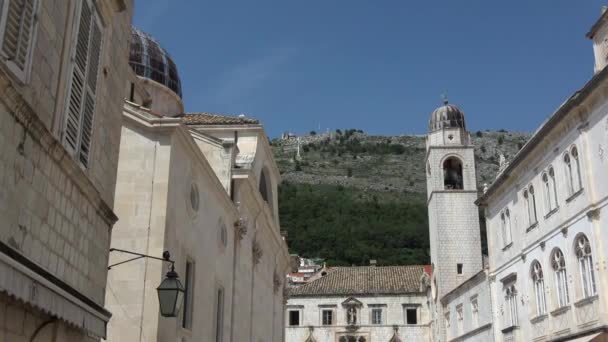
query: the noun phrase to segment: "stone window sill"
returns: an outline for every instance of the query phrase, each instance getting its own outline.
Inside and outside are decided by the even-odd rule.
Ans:
[[[532,318],[530,320],[531,323],[534,324],[538,323],[548,318],[548,314],[545,313]]]
[[[597,294],[592,296],[584,298],[583,298],[579,300],[575,303],[573,304],[577,307],[581,307],[592,303],[598,299],[599,298]]]
[[[538,222],[536,222],[534,223],[526,229],[526,232],[529,232],[534,229],[538,226]]]
[[[503,251],[505,251],[510,248],[513,244],[513,242],[511,242],[509,243],[502,248]]]
[[[518,325],[513,325],[502,329],[501,331],[503,334],[507,334],[512,332],[520,328],[519,327]]]
[[[567,204],[568,203],[572,201],[577,197],[582,194],[584,189],[582,188],[575,192],[566,199]]]
[[[553,316],[557,316],[562,314],[565,313],[570,310],[570,306],[568,305],[561,307],[554,310],[550,313]]]
[[[557,207],[555,208],[550,211],[544,216],[545,220],[552,216],[554,214],[559,210],[559,207]]]

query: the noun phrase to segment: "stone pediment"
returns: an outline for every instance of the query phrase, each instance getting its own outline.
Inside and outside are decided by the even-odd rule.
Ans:
[[[349,306],[354,306],[359,307],[363,305],[362,302],[361,302],[353,297],[349,297],[348,299],[343,302],[342,301],[342,306],[348,307]]]

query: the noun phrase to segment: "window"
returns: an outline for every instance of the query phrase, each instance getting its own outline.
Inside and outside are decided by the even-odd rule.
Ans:
[[[503,243],[503,246],[508,246],[512,241],[511,223],[510,212],[508,208],[502,213],[501,214],[501,227]]]
[[[525,199],[528,216],[528,222],[530,227],[537,223],[536,205],[534,189],[532,185],[530,185],[528,189],[524,191],[524,199]]]
[[[586,298],[593,296],[597,293],[595,278],[593,267],[593,262],[590,243],[585,235],[581,235],[576,239],[575,246],[575,251],[578,261],[581,278],[581,282],[583,289],[583,296]]]
[[[564,161],[568,188],[568,192],[569,196],[573,195],[581,189],[582,189],[582,181],[581,174],[579,157],[577,148],[575,145],[571,150],[564,155]]]
[[[325,325],[333,325],[333,310],[322,310],[322,324]]]
[[[461,303],[456,309],[457,311],[457,324],[458,336],[463,334],[464,330],[464,322],[463,307]]]
[[[371,313],[371,320],[372,324],[377,325],[383,324],[382,323],[382,308],[372,308]]]
[[[458,263],[457,266],[457,274],[461,275],[462,273],[463,275],[463,265],[462,263]]]
[[[194,263],[186,260],[185,279],[185,283],[184,302],[182,320],[182,327],[191,330],[192,328],[193,303],[194,277]]]
[[[221,286],[217,292],[216,315],[216,335],[215,342],[223,342],[224,318],[224,290]]]
[[[451,330],[450,313],[448,312],[447,311],[444,315],[444,321],[446,332],[446,334],[448,338],[449,339],[451,335]]]
[[[299,326],[300,324],[300,311],[298,310],[290,310],[289,313],[289,325],[292,326]]]
[[[81,1],[80,17],[77,19],[78,25],[72,57],[73,62],[70,71],[69,88],[65,118],[65,126],[63,134],[63,141],[66,148],[80,163],[84,167],[88,167],[91,147],[96,99],[97,80],[102,40],[101,22],[91,1]]]
[[[473,297],[472,299],[471,297],[471,306],[472,320],[472,324],[473,328],[475,328],[479,326],[479,308],[478,301],[477,297]]]
[[[555,249],[551,257],[551,263],[555,274],[555,278],[557,293],[557,299],[559,307],[563,307],[569,305],[569,294],[567,280],[566,265],[564,255],[560,249]]]
[[[36,29],[36,14],[37,0],[5,0],[0,2],[0,59],[4,60],[7,67],[20,81],[25,82],[31,60],[33,42]]]
[[[555,175],[554,169],[555,168],[551,167],[549,169],[549,178],[551,185],[553,198],[554,208],[557,208],[558,206],[558,202],[557,189]]]
[[[555,181],[555,176],[552,168],[550,168],[548,173],[543,173],[542,178],[544,191],[545,203],[547,214],[551,213],[555,209],[557,208],[556,188]]]
[[[417,311],[418,311],[416,307],[407,307],[405,308],[406,318],[406,324],[410,325],[414,325],[418,324],[418,318]]]
[[[454,157],[450,157],[444,161],[443,165],[444,177],[444,189],[449,190],[463,190],[463,172],[462,163],[459,159]]]
[[[514,326],[518,326],[518,321],[517,298],[517,291],[514,284],[510,284],[512,285],[507,286],[505,291],[506,313],[506,327]]]
[[[533,283],[536,303],[536,312],[537,316],[542,316],[540,315],[546,314],[546,298],[544,286],[544,277],[541,265],[537,260],[532,264],[531,275]]]

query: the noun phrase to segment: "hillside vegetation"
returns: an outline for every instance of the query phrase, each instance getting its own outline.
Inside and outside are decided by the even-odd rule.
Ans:
[[[425,137],[412,135],[394,136],[370,136],[360,130],[348,129],[319,135],[315,134],[300,137],[300,157],[297,156],[298,139],[272,140],[274,154],[283,178],[279,193],[279,209],[282,228],[288,232],[288,241],[291,252],[307,257],[322,257],[331,265],[364,265],[374,258],[381,265],[420,264],[429,262],[429,244],[426,200],[425,157]],[[492,132],[472,133],[472,142],[475,146],[477,172],[480,189],[495,178],[501,152],[510,160],[529,138],[527,134],[502,131]]]

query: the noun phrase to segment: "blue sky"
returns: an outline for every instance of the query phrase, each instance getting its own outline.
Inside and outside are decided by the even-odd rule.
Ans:
[[[593,75],[592,44],[584,35],[599,16],[602,5],[608,5],[608,1],[592,0],[514,0],[510,1],[474,0],[413,1],[407,0],[268,0],[218,1],[186,0],[136,0],[134,24],[155,37],[175,59],[181,77],[186,110],[245,115],[261,120],[270,136],[275,137],[287,130],[303,133],[315,129],[357,128],[373,134],[424,134],[430,112],[441,103],[441,94],[447,92],[450,101],[464,109],[469,130],[498,129],[532,131],[568,97]]]

